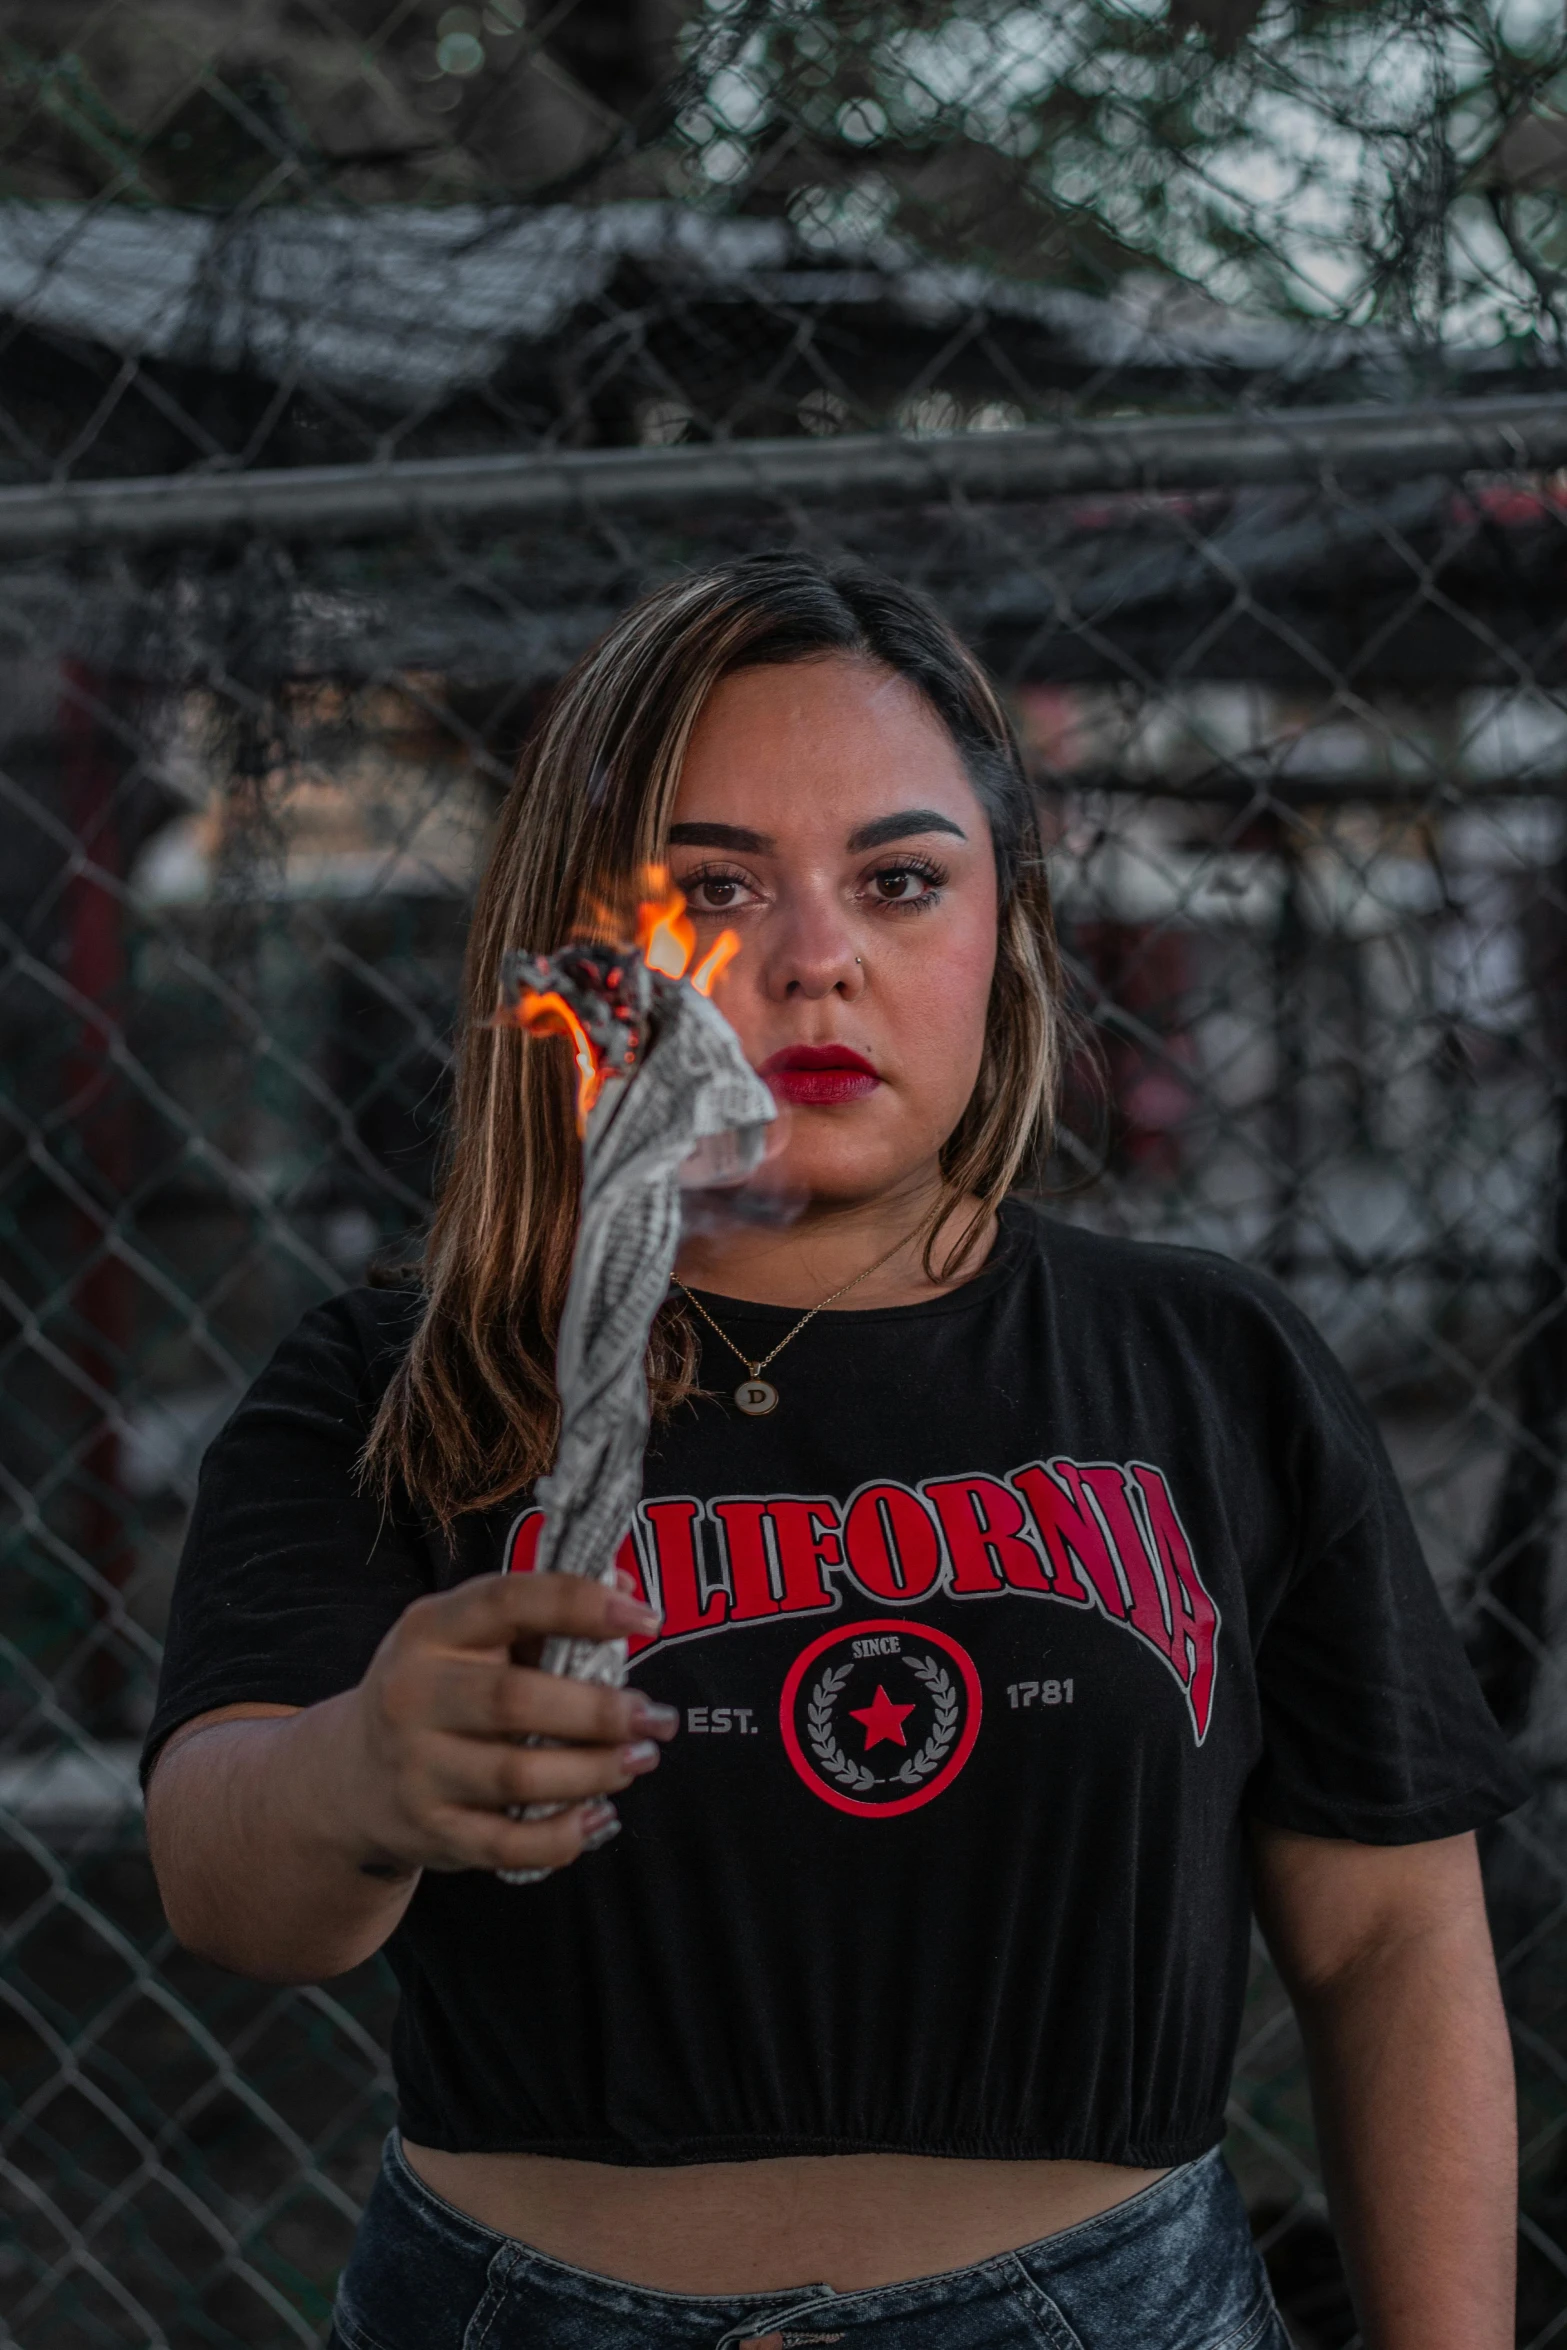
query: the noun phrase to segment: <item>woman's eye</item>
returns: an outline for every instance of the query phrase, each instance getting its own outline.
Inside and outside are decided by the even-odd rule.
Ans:
[[[885,903],[904,903],[921,901],[936,892],[935,877],[915,868],[900,867],[884,869],[873,876],[873,889],[879,900]]]
[[[694,913],[716,913],[736,909],[748,893],[748,885],[741,877],[698,873],[687,877],[681,884],[689,909]]]

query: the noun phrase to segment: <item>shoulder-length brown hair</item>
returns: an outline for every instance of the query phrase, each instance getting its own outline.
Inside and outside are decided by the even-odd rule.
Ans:
[[[401,1487],[441,1524],[519,1494],[549,1466],[558,1427],[552,1355],[571,1265],[578,1203],[579,1159],[569,1055],[512,1027],[490,1027],[502,955],[511,948],[555,949],[591,902],[623,902],[629,879],[661,858],[685,752],[697,719],[717,682],[740,669],[842,655],[879,663],[914,685],[946,726],[989,820],[1000,883],[999,944],[981,1067],[973,1095],[941,1154],[946,1193],[926,1235],[926,1264],[950,1205],[966,1195],[982,1205],[943,1260],[943,1272],[958,1271],[988,1213],[1048,1145],[1059,1071],[1059,964],[1034,803],[1006,713],[983,671],[932,607],[905,587],[865,569],[830,569],[800,554],[745,558],[658,589],[626,613],[566,676],[527,751],[502,812],[470,929],[447,1166],[424,1259],[423,1319],[378,1414],[365,1454],[366,1475],[390,1494]],[[663,1415],[694,1388],[696,1340],[673,1305],[658,1317],[648,1357],[654,1409]]]

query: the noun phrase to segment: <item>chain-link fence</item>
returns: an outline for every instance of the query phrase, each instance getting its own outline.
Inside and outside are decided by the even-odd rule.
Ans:
[[[1567,1341],[1567,40],[1559,0],[555,0],[257,0],[12,0],[0,9],[0,1859],[0,2314],[22,2349],[315,2341],[388,2113],[380,1969],[307,1993],[248,1986],[181,1956],[159,1920],[132,1769],[180,1536],[203,1444],[297,1312],[418,1230],[433,1175],[466,896],[515,750],[564,664],[643,586],[727,552],[790,544],[869,558],[932,592],[1009,687],[1046,810],[1073,982],[1103,1046],[1104,1083],[1072,1082],[1061,1213],[1263,1262],[1319,1317],[1375,1403],[1444,1586],[1537,1791],[1485,1855],[1523,2090],[1523,2343],[1567,2330],[1567,1732],[1560,1609]],[[1237,2081],[1232,2152],[1299,2344],[1347,2344],[1354,2329],[1319,2189],[1294,2026],[1259,1959]]]

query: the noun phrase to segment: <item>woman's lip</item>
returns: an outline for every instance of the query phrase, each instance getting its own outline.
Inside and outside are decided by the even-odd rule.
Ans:
[[[799,1046],[780,1049],[761,1064],[759,1072],[778,1100],[800,1106],[825,1106],[865,1098],[878,1089],[881,1080],[872,1064],[846,1046]]]
[[[812,1045],[803,1044],[778,1050],[761,1064],[759,1073],[767,1080],[784,1071],[838,1069],[874,1078],[878,1075],[873,1064],[850,1048],[838,1044]]]

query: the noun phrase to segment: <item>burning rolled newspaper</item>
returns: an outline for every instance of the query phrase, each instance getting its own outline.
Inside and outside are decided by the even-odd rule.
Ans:
[[[694,969],[695,935],[680,895],[659,867],[649,873],[634,945],[573,942],[549,957],[516,952],[504,958],[497,1023],[568,1038],[575,1053],[582,1175],[578,1236],[555,1355],[562,1428],[554,1467],[536,1488],[543,1515],[534,1569],[613,1580],[615,1557],[640,1497],[649,1408],[644,1359],[652,1321],[667,1294],[682,1225],[682,1193],[740,1183],[762,1163],[776,1106],[710,994],[740,942],[727,930]],[[543,1670],[618,1687],[627,1667],[625,1640],[598,1643],[556,1635],[543,1647]],[[534,1882],[550,1871],[500,1871],[509,1883]],[[530,1804],[523,1817],[546,1817],[562,1805]]]

